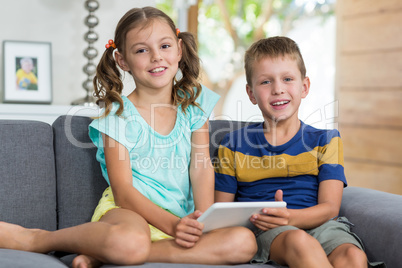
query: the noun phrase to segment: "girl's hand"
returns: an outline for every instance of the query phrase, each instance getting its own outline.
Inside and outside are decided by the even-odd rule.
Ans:
[[[202,211],[197,210],[189,215],[180,219],[177,224],[175,228],[175,242],[179,245],[186,248],[190,248],[194,246],[199,239],[202,234],[203,227],[205,226],[201,223],[196,220],[202,215]]]
[[[251,216],[250,221],[258,228],[264,231],[275,228],[281,226],[288,225],[290,220],[290,214],[287,208],[265,208],[262,210],[262,214],[255,214]],[[283,201],[283,194],[282,190],[278,190],[275,195],[275,201]]]

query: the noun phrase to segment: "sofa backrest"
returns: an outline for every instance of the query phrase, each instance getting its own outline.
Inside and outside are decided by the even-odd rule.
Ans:
[[[210,154],[211,158],[216,158],[217,156],[219,146],[224,136],[228,133],[243,127],[247,125],[253,123],[241,121],[218,120],[212,120],[211,119],[209,128],[210,142]]]
[[[88,135],[88,126],[92,119],[87,117],[67,115],[69,116],[61,116],[53,123],[54,135],[55,161],[56,165],[57,179],[58,228],[60,229],[76,225],[90,221],[94,210],[103,192],[106,188],[107,184],[101,173],[99,162],[96,159],[96,148],[92,143]]]
[[[28,228],[40,228],[48,230],[56,230],[57,226],[56,205],[56,199],[55,162],[53,150],[53,133],[50,125],[42,122],[18,120],[0,120],[0,213],[0,221],[5,221],[21,225]]]

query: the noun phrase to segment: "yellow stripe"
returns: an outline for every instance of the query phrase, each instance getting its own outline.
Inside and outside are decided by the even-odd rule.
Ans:
[[[322,147],[318,147],[314,148],[319,152],[319,166],[323,165],[324,164],[338,164],[344,166],[343,149],[343,145],[342,140],[338,137],[334,137],[329,144],[326,145]]]
[[[214,167],[216,172],[219,173],[228,175],[233,176],[235,176],[234,159],[234,152],[226,147],[220,145],[218,151],[218,161],[214,162]]]
[[[215,172],[236,177],[238,181],[245,182],[250,182],[257,181],[262,179],[278,177],[292,177],[300,175],[318,175],[318,167],[324,164],[339,164],[343,166],[343,148],[342,143],[339,137],[334,137],[330,143],[322,147],[318,146],[310,151],[294,156],[285,154],[270,156],[264,156],[260,157],[248,155],[238,152],[234,152],[223,146],[219,147],[218,155],[220,162],[215,164]]]

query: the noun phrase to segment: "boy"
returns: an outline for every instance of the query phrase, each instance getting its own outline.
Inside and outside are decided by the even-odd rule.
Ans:
[[[229,134],[223,139],[218,152],[219,161],[215,168],[216,172],[215,202],[250,201],[287,201],[287,209],[264,209],[262,214],[253,215],[250,219],[258,229],[257,233],[258,251],[252,262],[275,263],[292,267],[314,268],[337,267],[367,267],[367,259],[360,240],[350,232],[350,224],[345,217],[338,217],[343,190],[347,183],[344,175],[342,142],[338,130],[319,130],[305,124],[298,119],[298,109],[302,99],[306,97],[309,92],[310,83],[299,48],[293,40],[285,37],[272,37],[255,42],[245,53],[245,66],[247,83],[246,89],[251,102],[259,107],[265,120],[261,123],[253,124]]]
[[[17,89],[21,89],[25,90],[27,89],[36,90],[37,86],[38,80],[35,74],[33,73],[34,65],[32,58],[26,57],[27,58],[22,58],[20,61],[21,68],[17,70],[16,75],[16,77]]]

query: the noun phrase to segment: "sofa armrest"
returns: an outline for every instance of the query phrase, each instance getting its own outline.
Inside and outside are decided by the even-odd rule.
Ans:
[[[402,195],[397,195],[370,189],[355,187],[346,187],[344,191],[340,215],[345,216],[355,225],[352,229],[362,240],[365,247],[366,253],[370,261],[384,261],[388,267],[401,267],[401,260],[399,251],[402,247]]]

